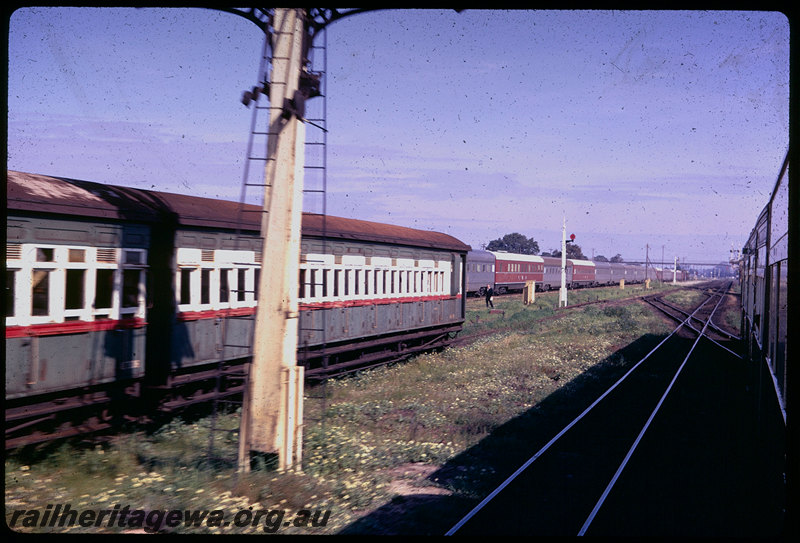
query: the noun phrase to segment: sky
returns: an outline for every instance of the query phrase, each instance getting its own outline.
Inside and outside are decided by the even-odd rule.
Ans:
[[[789,143],[789,22],[782,13],[720,11],[428,10],[396,9],[356,14],[332,23],[315,44],[315,70],[324,66],[324,97],[309,101],[309,112],[326,111],[326,213],[448,233],[476,249],[513,231],[535,239],[543,252],[560,247],[562,222],[587,257],[620,254],[628,261],[643,260],[647,252],[653,261],[721,262],[743,246],[775,183]],[[243,178],[263,175],[262,166],[246,166],[252,109],[241,104],[242,92],[257,84],[263,44],[263,31],[243,17],[210,9],[37,7],[16,10],[8,19],[8,169],[238,201]],[[320,140],[321,132],[307,125],[308,138]],[[321,155],[308,152],[306,164],[319,163]],[[310,172],[305,185],[313,188],[320,179]],[[319,211],[321,203],[308,199],[308,210]],[[248,202],[260,196],[249,191]]]

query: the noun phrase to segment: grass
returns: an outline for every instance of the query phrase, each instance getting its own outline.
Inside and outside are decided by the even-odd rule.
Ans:
[[[147,510],[222,510],[231,518],[238,511],[285,511],[290,523],[274,527],[287,534],[334,534],[376,509],[395,503],[400,486],[425,486],[428,493],[438,484],[425,476],[484,445],[491,433],[537,409],[542,403],[600,366],[621,368],[630,362],[618,350],[645,335],[666,333],[666,324],[640,303],[615,306],[590,305],[565,311],[553,309],[557,294],[537,294],[536,304],[524,306],[520,297],[496,298],[495,307],[506,314],[488,314],[481,300],[468,300],[468,331],[496,332],[466,347],[416,357],[406,363],[378,368],[327,382],[323,388],[307,389],[303,469],[280,473],[265,468],[238,476],[230,464],[215,463],[207,457],[208,420],[174,421],[151,434],[137,432],[121,435],[107,444],[84,448],[74,445],[13,453],[6,458],[6,521],[19,509],[45,509],[47,504],[68,503],[75,509],[111,509],[116,505]],[[457,476],[439,484],[435,491],[473,499],[495,466],[476,457]],[[265,520],[254,526],[174,526],[167,531],[195,533],[265,533]],[[570,292],[570,304],[600,296],[629,296],[637,290],[628,288]],[[148,530],[105,525],[74,528],[70,531],[92,533]],[[316,528],[295,513],[304,509],[312,513],[331,511],[324,524],[320,515]],[[235,459],[236,441],[218,440],[215,451]],[[236,427],[236,413],[221,417],[221,423]],[[16,523],[20,531],[67,531],[62,529],[27,528]]]
[[[466,320],[463,333],[468,334],[508,328],[524,328],[546,318],[554,317],[564,309],[559,309],[559,295],[558,290],[544,293],[536,293],[534,303],[529,305],[523,304],[522,295],[509,295],[495,298],[495,313],[490,313],[486,308],[484,298],[468,298],[467,303]],[[568,307],[600,301],[612,301],[629,299],[646,294],[650,294],[672,290],[674,287],[668,283],[653,282],[650,289],[645,290],[644,285],[628,285],[622,290],[618,286],[588,289],[570,290],[567,296]]]
[[[688,310],[694,307],[701,302],[707,297],[704,293],[696,290],[682,290],[677,292],[665,295],[664,300],[683,309]]]

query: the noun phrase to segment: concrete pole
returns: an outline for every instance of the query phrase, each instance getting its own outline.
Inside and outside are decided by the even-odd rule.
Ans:
[[[567,307],[566,269],[566,235],[565,216],[564,216],[562,228],[562,246],[561,269],[561,282],[559,302],[559,306]]]
[[[265,182],[264,212],[262,218],[263,247],[253,350],[248,390],[245,397],[239,455],[239,468],[249,470],[251,453],[278,453],[279,469],[286,469],[300,462],[300,439],[302,424],[302,410],[303,368],[296,365],[298,329],[298,288],[302,207],[305,127],[296,115],[284,116],[285,99],[293,98],[298,87],[306,34],[303,9],[275,8],[269,128]]]
[[[676,282],[677,266],[677,258],[676,256],[674,260],[673,277],[673,284],[677,283]]]

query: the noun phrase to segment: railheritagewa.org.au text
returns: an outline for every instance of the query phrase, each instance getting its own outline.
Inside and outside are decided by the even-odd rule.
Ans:
[[[240,509],[234,513],[223,510],[146,510],[117,505],[110,509],[75,509],[68,504],[49,504],[43,509],[14,509],[6,519],[11,530],[28,529],[25,531],[52,530],[75,527],[119,528],[140,529],[149,533],[179,528],[226,528],[230,527],[259,529],[266,533],[274,533],[286,527],[308,528],[312,529],[326,526],[330,516],[330,510],[313,509],[303,509],[293,512],[280,509]]]

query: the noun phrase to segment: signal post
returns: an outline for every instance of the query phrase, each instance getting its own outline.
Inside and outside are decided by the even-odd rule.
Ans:
[[[300,463],[302,456],[302,437],[303,367],[296,364],[299,312],[298,290],[303,184],[305,125],[287,106],[298,94],[306,40],[310,39],[306,29],[304,9],[274,8],[274,24],[269,129],[265,175],[265,189],[261,228],[263,245],[252,359],[241,423],[239,451],[239,469],[249,471],[251,454],[278,454],[279,469],[284,470]]]
[[[568,243],[574,242],[575,234],[571,234],[569,240],[566,239],[566,230],[565,217],[562,226],[562,242],[561,261],[561,284],[559,296],[559,307],[566,307],[567,305],[566,267],[566,248]]]

